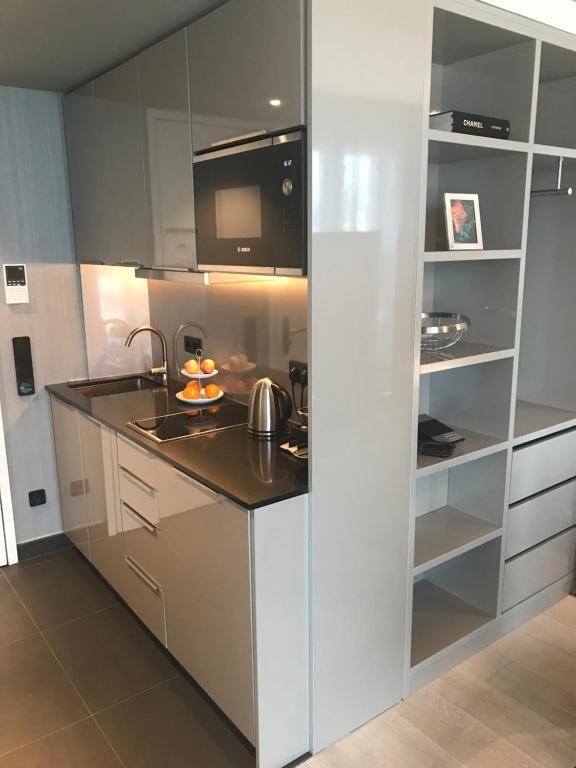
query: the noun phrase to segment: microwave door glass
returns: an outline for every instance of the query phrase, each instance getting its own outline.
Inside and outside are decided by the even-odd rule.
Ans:
[[[216,235],[217,239],[262,239],[262,218],[261,191],[259,185],[251,185],[219,189],[214,191],[215,201]]]

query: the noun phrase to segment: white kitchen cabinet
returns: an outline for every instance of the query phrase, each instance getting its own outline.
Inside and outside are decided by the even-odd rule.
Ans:
[[[84,490],[84,477],[79,426],[79,413],[74,407],[52,397],[52,411],[54,438],[56,454],[63,530],[74,544],[86,557],[90,556],[87,514]]]
[[[90,558],[93,564],[102,575],[118,592],[122,593],[122,582],[123,570],[119,536],[120,530],[118,510],[117,485],[116,436],[112,430],[100,424],[90,417],[79,412],[78,417],[84,475],[84,483],[88,533],[90,545]]]
[[[171,490],[163,495],[161,507],[161,522],[164,556],[168,648],[251,742],[255,743],[252,642],[249,513],[208,492],[197,494],[193,486],[174,470]]]
[[[305,123],[304,112],[303,60],[304,52],[304,17],[301,0],[231,0],[219,8],[190,25],[187,30],[188,38],[189,73],[193,144],[194,151],[208,147],[212,142],[256,131],[281,129]]]

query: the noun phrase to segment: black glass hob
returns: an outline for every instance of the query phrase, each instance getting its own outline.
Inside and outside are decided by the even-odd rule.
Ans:
[[[229,402],[205,408],[193,408],[179,413],[137,420],[128,423],[128,426],[156,442],[161,443],[188,438],[247,424],[247,407],[241,404]]]

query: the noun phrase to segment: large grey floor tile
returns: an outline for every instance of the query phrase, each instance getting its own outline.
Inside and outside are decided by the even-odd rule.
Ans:
[[[56,654],[91,711],[96,712],[168,679],[176,674],[175,668],[136,621],[121,604],[45,631],[46,639]]]
[[[89,614],[117,603],[116,597],[75,551],[71,551],[61,555],[46,559],[36,565],[23,568],[11,568],[7,570],[7,576],[37,623],[42,629],[60,624]]]
[[[24,745],[84,718],[88,714],[86,709],[41,636],[37,635],[11,644],[0,647],[0,754]]]
[[[90,719],[71,726],[61,731],[8,754],[0,758],[0,768],[121,768],[121,764],[115,756],[107,741],[102,735],[95,723]]]
[[[190,684],[180,678],[163,684],[154,689],[116,706],[98,715],[97,719],[126,768],[164,768],[168,765],[172,768],[254,768],[255,757],[209,706]]]
[[[0,571],[0,646],[10,642],[22,639],[33,634],[37,631],[32,621],[8,582]]]

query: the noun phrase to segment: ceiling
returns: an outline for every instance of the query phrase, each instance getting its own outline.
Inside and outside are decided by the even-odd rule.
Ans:
[[[67,91],[124,60],[169,33],[222,4],[226,0],[0,0],[0,85],[55,91]]]

